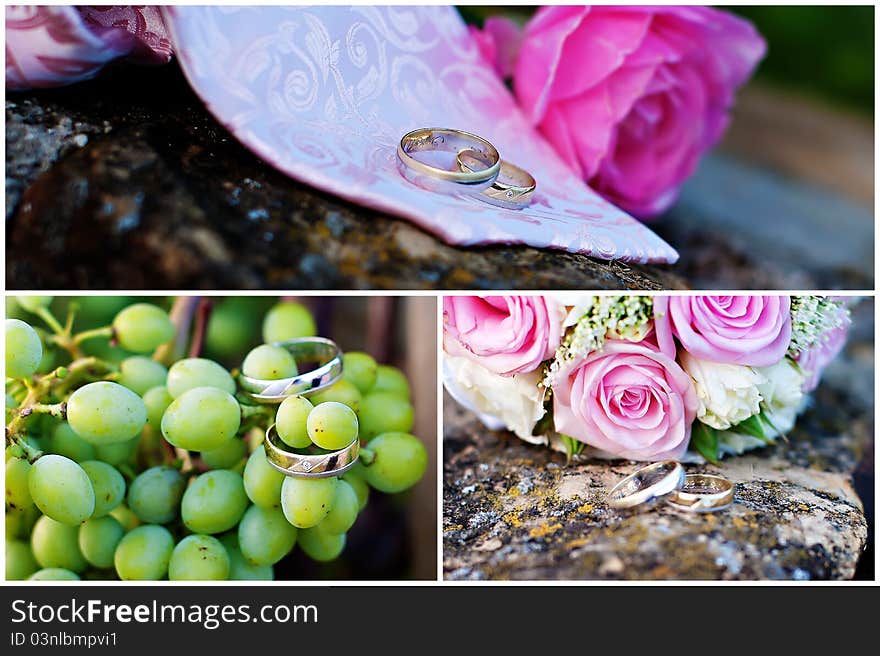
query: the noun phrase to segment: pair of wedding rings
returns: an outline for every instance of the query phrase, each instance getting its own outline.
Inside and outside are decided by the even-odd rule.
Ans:
[[[439,128],[422,128],[408,133],[401,138],[397,151],[398,165],[403,176],[412,183],[436,192],[456,194],[464,191],[485,202],[510,209],[522,209],[530,203],[536,184],[534,177],[523,169],[501,159],[499,152],[490,142],[477,135],[455,129]],[[455,153],[455,168],[449,170],[423,162],[413,157],[412,153],[423,153],[432,151]]]
[[[272,345],[286,349],[293,357],[298,369],[307,364],[315,366],[309,370],[291,377],[275,380],[266,380],[240,375],[238,380],[243,393],[251,399],[261,404],[279,404],[291,396],[307,396],[331,386],[341,378],[343,371],[342,352],[333,340],[317,337],[307,337],[278,342]],[[360,442],[358,438],[341,450],[319,454],[302,454],[287,450],[277,434],[276,426],[272,424],[266,431],[264,445],[267,460],[275,469],[288,476],[304,478],[320,478],[341,475],[355,464],[359,456]]]
[[[674,461],[662,461],[641,468],[623,479],[612,488],[607,497],[607,502],[610,507],[618,509],[629,509],[663,499],[674,508],[685,511],[701,513],[716,512],[727,508],[732,504],[734,497],[734,485],[727,479],[718,475],[698,473],[694,474],[686,474],[681,464]]]

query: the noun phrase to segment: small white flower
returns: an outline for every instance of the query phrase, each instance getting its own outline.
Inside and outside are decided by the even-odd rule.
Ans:
[[[762,396],[758,386],[765,382],[763,376],[753,368],[741,365],[718,363],[698,359],[683,351],[680,356],[682,367],[694,379],[698,400],[698,420],[718,430],[724,430],[745,420],[759,412]]]
[[[759,387],[768,418],[775,429],[767,427],[767,436],[772,437],[789,432],[793,427],[797,416],[805,407],[807,400],[807,396],[803,391],[804,375],[796,364],[786,357],[774,366],[757,369],[765,380]]]
[[[545,388],[540,385],[541,371],[509,376],[501,376],[481,366],[468,358],[450,356],[446,354],[443,363],[443,385],[458,403],[475,413],[490,430],[508,429],[524,440],[536,444],[547,444],[548,436],[532,436],[532,430],[545,413],[544,402]]]

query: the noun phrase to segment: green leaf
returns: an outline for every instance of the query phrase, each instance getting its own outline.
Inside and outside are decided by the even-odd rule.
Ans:
[[[749,435],[766,443],[771,443],[770,438],[766,435],[760,414],[754,415],[732,427],[731,430]]]
[[[708,461],[713,464],[719,464],[719,443],[717,431],[711,427],[697,420],[693,425],[691,435],[690,446],[704,457]]]
[[[566,449],[567,463],[570,463],[572,458],[576,455],[578,455],[583,451],[585,444],[579,441],[574,438],[564,434],[560,434],[563,443]]]

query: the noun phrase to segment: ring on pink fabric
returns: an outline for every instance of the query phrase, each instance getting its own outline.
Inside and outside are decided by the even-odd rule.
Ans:
[[[502,159],[499,174],[494,183],[488,188],[472,196],[482,201],[494,205],[511,209],[523,209],[529,205],[536,186],[536,182],[533,176],[527,171]],[[477,153],[468,149],[457,153],[456,161],[461,171],[473,171],[481,169],[481,160]]]
[[[500,153],[490,142],[476,135],[455,129],[439,128],[422,128],[405,134],[401,139],[397,150],[398,164],[401,174],[409,181],[419,186],[436,192],[454,194],[465,192],[478,192],[490,188],[498,177],[501,166]],[[457,156],[463,151],[468,151],[478,170],[463,170],[459,167],[444,168],[413,157],[412,153],[451,154]]]

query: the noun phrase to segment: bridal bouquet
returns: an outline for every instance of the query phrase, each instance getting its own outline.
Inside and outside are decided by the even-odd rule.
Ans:
[[[591,446],[594,456],[650,461],[701,456],[709,461],[770,443],[791,429],[827,365],[842,350],[851,320],[844,299],[822,296],[703,296],[605,296],[556,294],[540,296],[446,296],[443,310],[444,386],[459,403],[471,410],[491,429],[507,429],[528,442],[549,445],[572,456]]]

